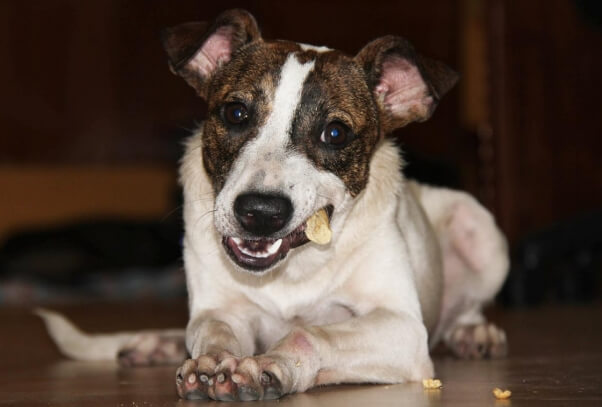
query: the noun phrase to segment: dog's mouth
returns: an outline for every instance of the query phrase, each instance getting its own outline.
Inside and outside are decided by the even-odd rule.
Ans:
[[[248,240],[235,237],[223,237],[223,244],[227,252],[234,262],[242,268],[254,271],[262,271],[267,269],[286,257],[290,249],[303,245],[309,241],[305,234],[305,222],[287,236],[279,239],[274,239],[262,238],[255,240]]]
[[[285,258],[290,250],[310,242],[305,233],[306,226],[306,222],[304,222],[287,235],[279,239],[267,238],[260,238],[251,240],[243,239],[236,237],[223,237],[222,243],[231,259],[240,267],[248,270],[258,272],[266,270]],[[326,210],[330,219],[333,211],[332,206],[328,206]]]

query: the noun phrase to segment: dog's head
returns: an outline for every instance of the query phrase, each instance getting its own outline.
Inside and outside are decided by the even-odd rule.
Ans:
[[[414,121],[423,121],[430,117],[439,99],[456,82],[456,74],[445,66],[417,55],[410,44],[401,37],[387,36],[369,43],[354,58],[327,48],[289,42],[263,40],[253,16],[243,10],[232,10],[221,14],[211,26],[203,23],[187,23],[165,31],[163,39],[172,71],[185,79],[208,103],[208,115],[202,126],[202,164],[212,183],[215,194],[215,225],[223,240],[223,246],[235,264],[244,270],[259,272],[271,269],[288,255],[289,251],[308,242],[304,232],[307,218],[324,208],[331,218],[343,212],[367,186],[371,156],[379,142],[390,131]]]

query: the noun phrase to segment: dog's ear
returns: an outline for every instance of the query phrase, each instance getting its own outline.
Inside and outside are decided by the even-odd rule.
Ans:
[[[363,68],[366,74],[369,87],[373,92],[381,110],[381,118],[383,131],[388,132],[414,121],[425,121],[430,117],[441,97],[452,88],[458,78],[457,73],[440,62],[428,59],[416,54],[411,44],[401,37],[387,36],[378,39],[368,44],[356,55],[355,59]]]
[[[170,69],[176,74],[184,78],[197,92],[202,97],[207,97],[207,85],[211,77],[223,64],[227,63],[238,49],[248,43],[261,40],[260,32],[254,17],[245,10],[235,9],[221,13],[212,25],[202,22],[188,22],[162,31],[161,38],[164,47],[168,55]]]

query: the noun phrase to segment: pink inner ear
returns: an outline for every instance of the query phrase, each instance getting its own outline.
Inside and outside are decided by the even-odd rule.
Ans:
[[[234,28],[229,26],[224,26],[217,29],[215,33],[210,36],[205,42],[201,48],[189,63],[190,68],[197,70],[203,77],[208,77],[222,64],[230,60],[232,45],[232,39]]]
[[[400,56],[394,56],[388,58],[383,64],[381,78],[380,82],[375,89],[377,96],[383,103],[393,116],[400,118],[409,115],[427,116],[432,102],[432,97],[429,96],[428,88],[416,66]]]

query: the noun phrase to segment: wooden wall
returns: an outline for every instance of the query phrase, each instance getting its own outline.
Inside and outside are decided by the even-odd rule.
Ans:
[[[602,107],[599,100],[602,89],[602,9],[598,1],[538,0],[500,0],[489,2],[490,54],[492,92],[491,99],[491,114],[496,148],[497,196],[495,209],[506,232],[514,240],[557,221],[573,218],[583,213],[602,210]],[[592,8],[579,9],[578,4],[587,5]],[[598,26],[592,24],[598,18]]]

